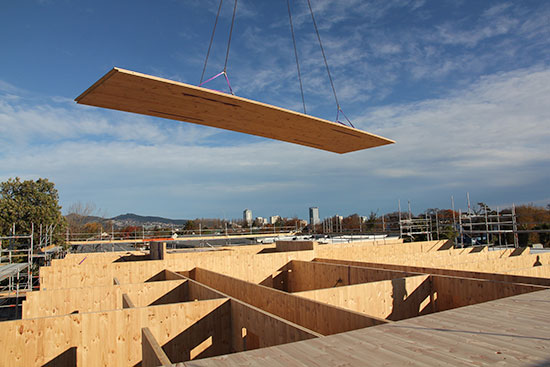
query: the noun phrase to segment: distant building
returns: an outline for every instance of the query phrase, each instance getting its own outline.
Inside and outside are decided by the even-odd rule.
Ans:
[[[276,215],[275,216],[271,216],[269,222],[270,224],[274,225],[280,218],[280,216]]]
[[[267,218],[260,217],[256,217],[254,222],[256,226],[262,226],[268,223]]]
[[[318,207],[310,207],[309,210],[309,221],[310,225],[316,225],[320,223],[319,211]]]
[[[243,212],[243,220],[246,225],[249,226],[252,224],[252,211],[249,209],[245,209]]]

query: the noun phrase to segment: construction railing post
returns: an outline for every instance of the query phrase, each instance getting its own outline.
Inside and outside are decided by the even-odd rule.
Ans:
[[[460,208],[459,211],[459,229],[461,245],[462,249],[464,246],[464,234],[462,222],[462,213]]]

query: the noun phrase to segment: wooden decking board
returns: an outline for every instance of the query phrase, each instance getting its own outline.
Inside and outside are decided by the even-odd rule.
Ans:
[[[345,153],[394,143],[392,140],[333,122],[273,106],[207,89],[118,68],[114,68],[75,99],[78,103],[88,105],[165,118],[205,125],[307,146],[338,153]]]
[[[419,317],[392,323],[306,341],[250,352],[241,353],[238,360],[240,365],[255,365],[260,355],[264,366],[277,365],[269,363],[284,355],[288,366],[333,366],[337,365],[358,366],[367,364],[378,365],[407,365],[420,366],[433,365],[456,366],[521,365],[545,365],[550,363],[550,335],[548,331],[550,320],[545,316],[545,311],[550,301],[550,290],[543,290]],[[233,365],[233,356],[229,355],[185,364],[191,366],[217,366],[222,361],[228,365]],[[515,306],[511,312],[508,306]]]

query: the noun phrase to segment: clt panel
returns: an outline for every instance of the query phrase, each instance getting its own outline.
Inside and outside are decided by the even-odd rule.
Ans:
[[[394,141],[357,129],[345,125],[220,92],[118,68],[114,68],[83,93],[76,98],[77,103],[111,109],[194,123],[283,141],[338,153],[345,153],[394,143]]]

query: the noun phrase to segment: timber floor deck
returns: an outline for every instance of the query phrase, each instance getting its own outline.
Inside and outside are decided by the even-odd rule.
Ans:
[[[349,366],[387,365],[392,366],[528,366],[550,366],[550,290],[544,290],[464,307],[392,323],[320,338],[272,347],[177,364],[177,366],[203,366],[207,367],[224,366]]]
[[[182,121],[225,129],[239,132],[288,142],[338,153],[345,153],[394,143],[394,141],[364,131],[326,120],[251,100],[183,83],[118,68],[114,68],[75,99],[78,103],[88,105]]]

